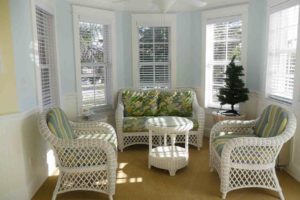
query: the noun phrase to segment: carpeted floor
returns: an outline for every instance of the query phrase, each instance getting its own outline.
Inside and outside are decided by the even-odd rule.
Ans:
[[[209,171],[208,162],[208,140],[205,139],[203,148],[199,151],[190,146],[190,158],[189,165],[185,168],[178,171],[174,177],[169,176],[168,171],[153,168],[148,170],[147,164],[148,148],[144,145],[127,148],[123,153],[119,153],[118,161],[119,165],[117,176],[117,182],[115,200],[177,200],[200,200],[221,199],[219,188],[220,182],[217,173]],[[256,200],[279,199],[276,192],[263,189],[242,189],[234,191],[228,193],[227,199],[234,200]],[[279,180],[285,196],[287,200],[295,200],[300,199],[300,183],[283,171],[278,171]],[[58,195],[58,200],[108,200],[107,195],[91,192],[72,192]],[[52,175],[47,180],[35,195],[33,200],[50,200],[56,183],[57,177]]]

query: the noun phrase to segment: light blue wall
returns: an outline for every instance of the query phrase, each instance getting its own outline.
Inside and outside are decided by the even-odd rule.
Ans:
[[[132,28],[131,21],[131,14],[126,12],[117,12],[116,15],[116,32],[117,54],[117,59],[116,63],[117,73],[117,77],[115,81],[118,81],[118,89],[123,88],[132,87],[133,85],[133,80],[132,76],[133,72],[132,65],[132,36],[131,32]]]
[[[184,87],[193,86],[193,75],[194,71],[193,60],[193,53],[192,48],[193,44],[192,31],[192,14],[190,13],[180,13],[176,15],[177,20],[176,35],[177,39],[176,40],[177,51],[176,53],[177,57],[176,76],[176,86],[179,87]]]
[[[21,0],[23,1],[15,0],[10,0],[10,7],[11,21],[13,37],[14,61],[15,65],[17,89],[20,112],[24,111],[29,110],[37,106],[37,98],[35,80],[35,65],[33,59],[34,59],[32,26],[31,17],[31,13],[30,0]]]
[[[257,91],[263,91],[264,79],[265,81],[264,73],[265,63],[266,41],[266,31],[267,29],[266,24],[266,20],[267,12],[266,10],[267,4],[265,0],[252,0],[249,2],[248,37],[248,56],[247,54],[248,61],[247,72],[247,76],[246,83],[247,81],[247,86],[250,90]]]
[[[193,82],[194,82],[193,86],[197,87],[201,86],[201,78],[200,80],[201,72],[201,61],[202,47],[202,43],[201,38],[202,40],[201,23],[201,12],[199,11],[197,11],[192,13],[192,26],[193,28],[191,32],[192,32],[191,39],[192,37],[192,45],[191,43],[192,49],[192,55],[194,71],[193,72]]]
[[[76,92],[76,80],[75,67],[74,48],[73,27],[73,23],[72,8],[69,2],[65,0],[56,0],[56,19],[57,37],[59,65],[61,81],[61,95],[63,96],[66,94],[71,94]]]

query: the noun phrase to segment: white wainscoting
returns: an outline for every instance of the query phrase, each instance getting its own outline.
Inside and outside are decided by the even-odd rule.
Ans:
[[[11,200],[30,200],[35,193],[46,179],[48,175],[47,155],[48,148],[44,140],[39,133],[37,125],[37,109],[32,109],[32,110],[25,112],[14,114],[1,116],[0,119],[0,183],[0,199]]]

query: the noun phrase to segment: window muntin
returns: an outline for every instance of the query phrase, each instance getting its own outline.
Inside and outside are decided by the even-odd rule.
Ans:
[[[82,108],[89,108],[99,106],[104,106],[108,104],[109,88],[110,83],[109,81],[109,77],[111,62],[111,58],[110,54],[111,50],[110,33],[110,29],[109,25],[100,24],[81,21],[79,22],[80,46],[81,74],[81,82]]]
[[[283,101],[287,102],[291,102],[293,98],[294,80],[295,76],[296,56],[297,43],[298,31],[298,25],[299,5],[294,5],[294,6],[277,11],[271,14],[269,18],[269,34],[268,57],[268,75],[266,86],[268,95],[272,98]]]
[[[54,26],[53,15],[42,9],[36,6],[36,20],[38,51],[38,60],[40,72],[41,85],[40,86],[41,100],[40,102],[43,109],[46,109],[50,107],[54,106],[58,104],[58,93],[56,64],[55,47]]]
[[[157,27],[143,26],[139,26],[138,29],[139,36],[138,43],[138,54],[139,58],[138,65],[138,79],[140,88],[155,88],[153,87],[162,88],[167,88],[171,86],[170,64],[169,49],[169,45],[170,27]]]
[[[207,100],[206,104],[210,107],[219,107],[220,105],[217,96],[219,89],[224,86],[225,82],[224,82],[226,67],[229,63],[234,55],[237,55],[236,59],[237,65],[241,63],[242,36],[242,20],[238,17],[234,17],[231,19],[209,23],[206,26],[206,58],[207,78],[206,90]]]

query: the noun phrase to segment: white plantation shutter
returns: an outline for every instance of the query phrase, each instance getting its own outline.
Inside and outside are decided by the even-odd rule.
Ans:
[[[207,94],[207,105],[210,107],[219,107],[220,105],[218,101],[217,96],[219,89],[224,86],[224,82],[226,67],[229,63],[234,55],[236,55],[236,63],[240,64],[241,59],[242,37],[242,22],[239,16],[224,18],[220,19],[216,19],[208,21],[206,28],[206,50],[207,84],[206,88]]]
[[[138,73],[139,77],[138,78],[139,82],[138,83],[140,88],[167,88],[171,86],[171,73],[170,68],[169,47],[169,43],[170,27],[155,27],[141,26],[138,28],[139,34],[139,39],[138,43],[139,49],[139,55],[138,66],[139,68]]]
[[[296,54],[298,30],[298,25],[299,5],[294,5],[287,8],[282,9],[271,14],[269,20],[269,34],[268,57],[268,72],[267,91],[269,96],[276,99],[289,102],[293,99],[294,77],[296,62]]]
[[[103,106],[108,105],[108,102],[111,102],[111,95],[109,91],[111,91],[111,82],[111,47],[110,26],[101,24],[80,21],[79,23],[80,45],[81,67],[81,78],[82,108],[89,108],[97,106]]]
[[[37,29],[38,49],[38,60],[40,69],[41,87],[40,85],[41,91],[41,105],[44,110],[50,107],[54,106],[58,104],[57,74],[56,67],[55,46],[54,27],[53,16],[44,10],[36,6],[36,25]]]

